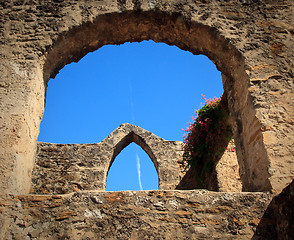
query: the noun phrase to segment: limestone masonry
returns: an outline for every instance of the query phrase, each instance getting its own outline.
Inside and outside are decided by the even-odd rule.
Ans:
[[[0,0],[0,214],[0,239],[206,239],[293,239],[293,217],[294,171],[294,95],[293,91],[294,29],[294,2],[289,0],[84,0]],[[123,124],[100,143],[76,145],[37,143],[40,124],[43,115],[47,83],[66,65],[107,44],[121,44],[125,42],[138,42],[150,39],[179,47],[194,54],[203,54],[209,57],[222,73],[224,92],[227,97],[237,154],[226,153],[215,168],[217,192],[202,190],[181,190],[190,184],[185,177],[186,171],[181,160],[181,142],[166,141],[143,129],[129,124]],[[159,190],[138,192],[105,192],[106,178],[110,166],[122,149],[132,142],[138,144],[149,156],[156,168],[159,178]],[[204,83],[194,77],[199,84]]]
[[[63,194],[83,190],[105,190],[107,173],[112,163],[123,148],[133,142],[137,144],[148,154],[154,165],[158,174],[159,184],[159,189],[167,190],[176,189],[181,189],[189,183],[185,183],[185,176],[187,173],[187,165],[182,161],[183,149],[183,142],[173,141],[167,141],[139,127],[129,124],[123,124],[116,129],[105,139],[101,142],[96,144],[64,144],[38,143],[38,150],[34,168],[32,174],[32,186],[31,193],[44,194]],[[235,192],[242,191],[242,186],[239,175],[238,169],[238,165],[235,153],[231,152],[226,152],[220,160],[216,168],[217,179],[215,183],[217,187],[215,190],[229,192]]]

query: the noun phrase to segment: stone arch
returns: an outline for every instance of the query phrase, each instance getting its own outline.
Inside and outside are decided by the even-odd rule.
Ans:
[[[147,154],[153,163],[158,174],[158,163],[156,158],[152,150],[144,140],[144,139],[132,131],[124,137],[118,142],[114,148],[113,153],[107,172],[108,173],[115,159],[123,149],[127,147],[130,144],[134,142],[135,143],[143,149]]]
[[[106,180],[110,169],[112,165],[116,158],[124,148],[126,148],[129,144],[134,143],[141,147],[149,157],[154,165],[155,168],[157,173],[158,179],[158,186],[160,181],[160,180],[158,172],[159,172],[157,159],[149,145],[145,142],[143,138],[136,134],[136,133],[132,131],[129,133],[119,141],[113,149],[113,154],[111,158],[110,163],[107,169]],[[105,185],[106,187],[106,182]]]
[[[138,41],[149,39],[175,45],[196,54],[204,54],[212,60],[223,74],[224,87],[228,97],[229,106],[232,118],[243,189],[247,191],[263,191],[272,190],[278,192],[293,180],[293,129],[292,84],[293,80],[292,67],[293,53],[291,4],[282,4],[272,1],[269,5],[262,1],[206,1],[201,0],[184,2],[178,1],[147,0],[129,1],[79,1],[78,0],[38,2],[26,1],[20,7],[19,3],[7,2],[1,5],[1,37],[1,87],[0,121],[1,127],[0,156],[1,174],[0,195],[29,193],[31,177],[34,161],[40,122],[43,114],[46,83],[52,77],[66,64],[79,59],[88,52],[96,49],[105,44],[118,44],[128,41]],[[282,21],[277,21],[278,16]]]
[[[223,74],[223,81],[224,89],[228,97],[229,107],[233,123],[234,138],[236,140],[238,159],[240,166],[240,174],[243,184],[244,191],[260,191],[269,190],[271,187],[269,180],[268,168],[269,164],[263,143],[262,138],[258,137],[261,133],[259,129],[260,124],[255,116],[255,112],[248,96],[249,81],[245,69],[244,59],[240,52],[215,28],[188,19],[184,16],[176,13],[166,13],[162,11],[148,11],[144,12],[132,11],[127,12],[107,14],[98,16],[95,20],[74,27],[59,37],[50,48],[44,64],[44,81],[47,82],[50,77],[54,77],[63,66],[73,61],[77,61],[87,53],[93,51],[106,44],[121,44],[128,41],[132,42],[152,39],[156,42],[163,42],[171,45],[175,45],[184,50],[187,50],[194,54],[203,54],[209,57]],[[258,147],[259,155],[254,155],[247,143],[250,138],[254,149]],[[255,129],[253,130],[251,125],[254,125]],[[249,114],[250,118],[246,119]],[[258,166],[254,165],[258,162]]]
[[[226,39],[222,35],[216,28],[205,25],[195,21],[189,21],[183,16],[177,13],[169,14],[164,12],[154,11],[142,12],[132,11],[129,12],[106,14],[99,16],[94,20],[74,27],[68,31],[60,35],[50,47],[44,63],[44,79],[47,83],[50,78],[54,78],[60,69],[61,69],[67,64],[78,61],[88,53],[94,51],[107,44],[122,44],[126,42],[138,42],[151,39],[156,42],[161,42],[179,47],[180,49],[189,51],[194,54],[204,54],[214,62],[220,71],[231,79],[242,69],[245,74],[244,64],[244,60],[240,52]]]
[[[158,188],[162,190],[175,189],[179,182],[183,173],[179,163],[182,158],[182,142],[176,141],[167,141],[144,129],[128,123],[124,123],[117,128],[102,141],[98,143],[88,144],[70,144],[38,143],[35,165],[32,175],[32,186],[31,193],[45,194],[60,194],[69,193],[82,190],[96,190],[105,191],[108,172],[116,156],[126,147],[133,142],[140,146],[147,154],[153,163],[156,169],[158,177]]]
[[[133,142],[142,148],[150,158],[154,165],[158,175],[158,189],[175,189],[180,180],[181,170],[177,163],[181,159],[182,153],[182,142],[165,140],[142,128],[128,123],[124,123],[117,128],[106,138],[100,143],[102,149],[103,147],[108,154],[105,154],[104,173],[104,179],[103,184],[105,189],[108,172],[117,155],[126,147]]]

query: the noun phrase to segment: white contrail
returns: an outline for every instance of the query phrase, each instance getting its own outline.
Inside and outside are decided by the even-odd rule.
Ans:
[[[141,192],[143,189],[141,181],[141,177],[140,164],[140,159],[138,154],[138,150],[136,149],[137,150],[136,153],[137,165],[138,179]]]
[[[134,124],[135,122],[134,108],[133,93],[132,83],[130,78],[128,78],[130,97],[131,116],[131,123]],[[136,155],[137,167],[138,179],[141,192],[143,189],[141,181],[141,177],[140,164],[140,160],[138,152],[138,147],[136,144]]]

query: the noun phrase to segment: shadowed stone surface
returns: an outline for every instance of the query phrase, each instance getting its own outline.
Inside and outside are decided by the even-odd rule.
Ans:
[[[294,207],[293,209],[294,203],[294,180],[289,186],[288,186],[277,196],[273,198],[263,216],[257,228],[255,235],[253,239],[258,239],[259,236],[262,236],[267,239],[282,239],[289,240],[294,239]]]

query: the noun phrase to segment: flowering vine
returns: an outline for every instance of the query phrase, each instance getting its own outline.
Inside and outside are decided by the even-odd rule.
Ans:
[[[184,151],[183,158],[191,167],[195,169],[195,178],[197,182],[197,186],[201,188],[205,187],[205,175],[213,172],[213,169],[216,163],[220,158],[228,146],[228,142],[232,139],[232,132],[228,109],[227,106],[226,98],[224,97],[210,99],[206,99],[204,95],[201,96],[205,101],[204,105],[201,109],[196,111],[196,116],[192,117],[193,123],[189,123],[189,126],[185,129],[184,140]],[[234,147],[229,149],[229,151],[235,151]]]

